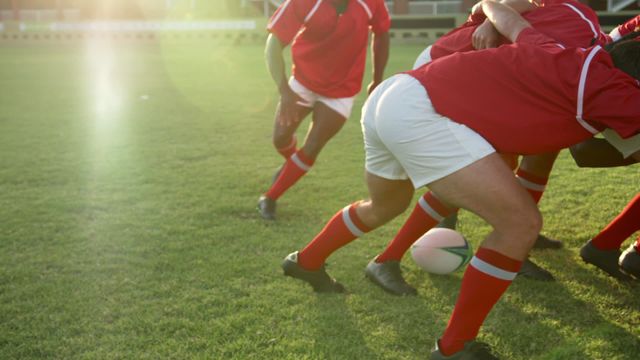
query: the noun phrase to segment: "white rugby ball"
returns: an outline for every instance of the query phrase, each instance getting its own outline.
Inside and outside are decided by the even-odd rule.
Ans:
[[[429,273],[438,274],[449,274],[464,267],[471,259],[473,255],[473,249],[466,239],[457,231],[445,228],[433,228],[428,231],[417,240],[411,247],[411,255],[415,263],[421,268]]]

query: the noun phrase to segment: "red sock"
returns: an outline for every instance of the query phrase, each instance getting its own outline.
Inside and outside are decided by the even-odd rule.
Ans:
[[[541,177],[530,173],[522,169],[518,168],[516,176],[521,185],[527,190],[532,197],[536,203],[539,203],[548,182],[548,177]]]
[[[515,171],[517,167],[518,169],[519,159],[519,155],[516,154],[500,153],[500,155],[507,165],[512,171]]]
[[[414,209],[409,217],[392,241],[388,244],[386,249],[376,258],[376,262],[381,263],[390,260],[400,261],[405,253],[414,242],[427,231],[432,228],[448,216],[457,211],[457,209],[451,209],[444,205],[436,198],[432,192],[428,192],[424,196],[420,198]]]
[[[597,235],[591,240],[592,245],[601,250],[610,250],[619,248],[624,241],[636,231],[640,229],[640,193],[638,193],[625,207],[619,215],[615,218]]]
[[[286,146],[282,148],[276,148],[277,152],[281,154],[285,159],[287,159],[293,155],[296,151],[297,141],[296,135],[292,136],[291,142]]]
[[[298,254],[298,264],[305,269],[310,270],[316,270],[322,267],[328,257],[336,250],[340,248],[371,230],[371,229],[360,220],[355,211],[357,203],[347,206],[334,215],[319,234]]]
[[[446,329],[442,337],[439,341],[439,348],[446,357],[463,349],[464,343],[475,339],[480,328],[486,317],[516,276],[521,266],[522,262],[511,258],[496,251],[481,247],[472,259],[464,274],[459,295],[454,309]]]
[[[299,150],[290,157],[286,162],[279,176],[265,195],[271,199],[276,200],[288,189],[292,186],[303,176],[308,172],[313,165],[314,160],[306,156],[302,150]]]

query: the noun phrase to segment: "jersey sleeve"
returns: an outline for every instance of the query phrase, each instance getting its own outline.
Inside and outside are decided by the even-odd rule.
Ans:
[[[640,30],[640,14],[612,30],[609,35],[613,41],[617,41],[622,37],[630,33],[635,31]]]
[[[587,79],[587,84],[585,88],[583,118],[604,128],[609,128],[615,131],[621,138],[626,139],[640,133],[640,86],[637,81],[631,77],[618,70],[609,68],[613,65],[592,64]]]
[[[629,157],[633,154],[640,151],[640,134],[631,137],[626,139],[622,139],[616,132],[612,130],[607,128],[602,133],[605,139],[621,153],[625,159]]]
[[[539,32],[532,27],[524,29],[519,33],[515,43],[521,43],[542,46],[550,46],[559,49],[561,45],[556,41],[545,35]]]
[[[382,0],[375,0],[375,8],[372,15],[371,22],[371,27],[373,32],[377,34],[387,32],[390,28],[391,22],[388,10],[384,1]]]
[[[314,3],[308,0],[287,0],[279,6],[270,19],[267,26],[267,30],[272,33],[285,45],[290,43],[303,25],[308,14],[312,11]]]

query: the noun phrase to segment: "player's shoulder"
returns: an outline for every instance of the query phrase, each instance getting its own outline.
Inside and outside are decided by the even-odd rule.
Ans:
[[[388,10],[386,6],[386,2],[383,0],[353,0],[359,3],[361,5],[368,8],[371,12],[381,11],[385,11],[388,12]]]
[[[572,5],[581,7],[586,5],[581,4],[579,1],[575,0],[539,0],[541,1],[536,1],[533,3],[539,7],[561,6]]]
[[[533,27],[526,27],[519,33],[515,41],[519,46],[524,46],[531,45],[548,47],[561,49],[562,47],[557,41],[542,33]]]
[[[281,8],[290,6],[299,10],[300,11],[309,11],[315,7],[316,7],[323,1],[321,0],[284,0],[280,6]]]

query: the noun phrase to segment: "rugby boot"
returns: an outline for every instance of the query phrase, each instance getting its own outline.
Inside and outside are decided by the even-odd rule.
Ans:
[[[637,248],[632,244],[623,252],[619,258],[619,265],[622,271],[633,276],[637,279],[640,279],[640,255]]]
[[[499,358],[492,354],[488,344],[476,341],[470,341],[465,343],[464,348],[460,351],[449,356],[442,354],[436,341],[436,348],[431,353],[429,360],[499,360]]]
[[[298,250],[288,255],[284,260],[282,264],[282,268],[285,276],[289,276],[306,282],[311,286],[315,292],[324,293],[342,293],[346,292],[344,286],[328,275],[324,265],[318,270],[312,271],[303,269],[298,263]]]
[[[408,284],[403,278],[400,266],[400,262],[395,260],[389,260],[378,264],[373,258],[366,267],[365,272],[365,276],[372,282],[391,294],[398,295],[417,295],[417,290]]]
[[[264,195],[262,195],[259,199],[257,206],[258,211],[263,219],[271,221],[275,220],[276,216],[276,201],[271,199]]]
[[[528,258],[522,263],[521,268],[517,275],[525,277],[535,280],[544,281],[554,281],[555,279],[553,275],[548,271],[536,264]]]
[[[457,225],[458,221],[458,212],[454,212],[445,218],[435,227],[440,228],[447,228],[452,230],[456,230]]]
[[[618,263],[621,253],[620,249],[601,250],[592,245],[591,240],[590,240],[580,249],[580,256],[586,263],[591,264],[599,268],[611,276],[619,280],[625,281],[632,280],[630,276],[621,271]]]
[[[563,247],[563,243],[561,241],[549,238],[541,234],[539,234],[533,247],[537,249],[559,249]]]

